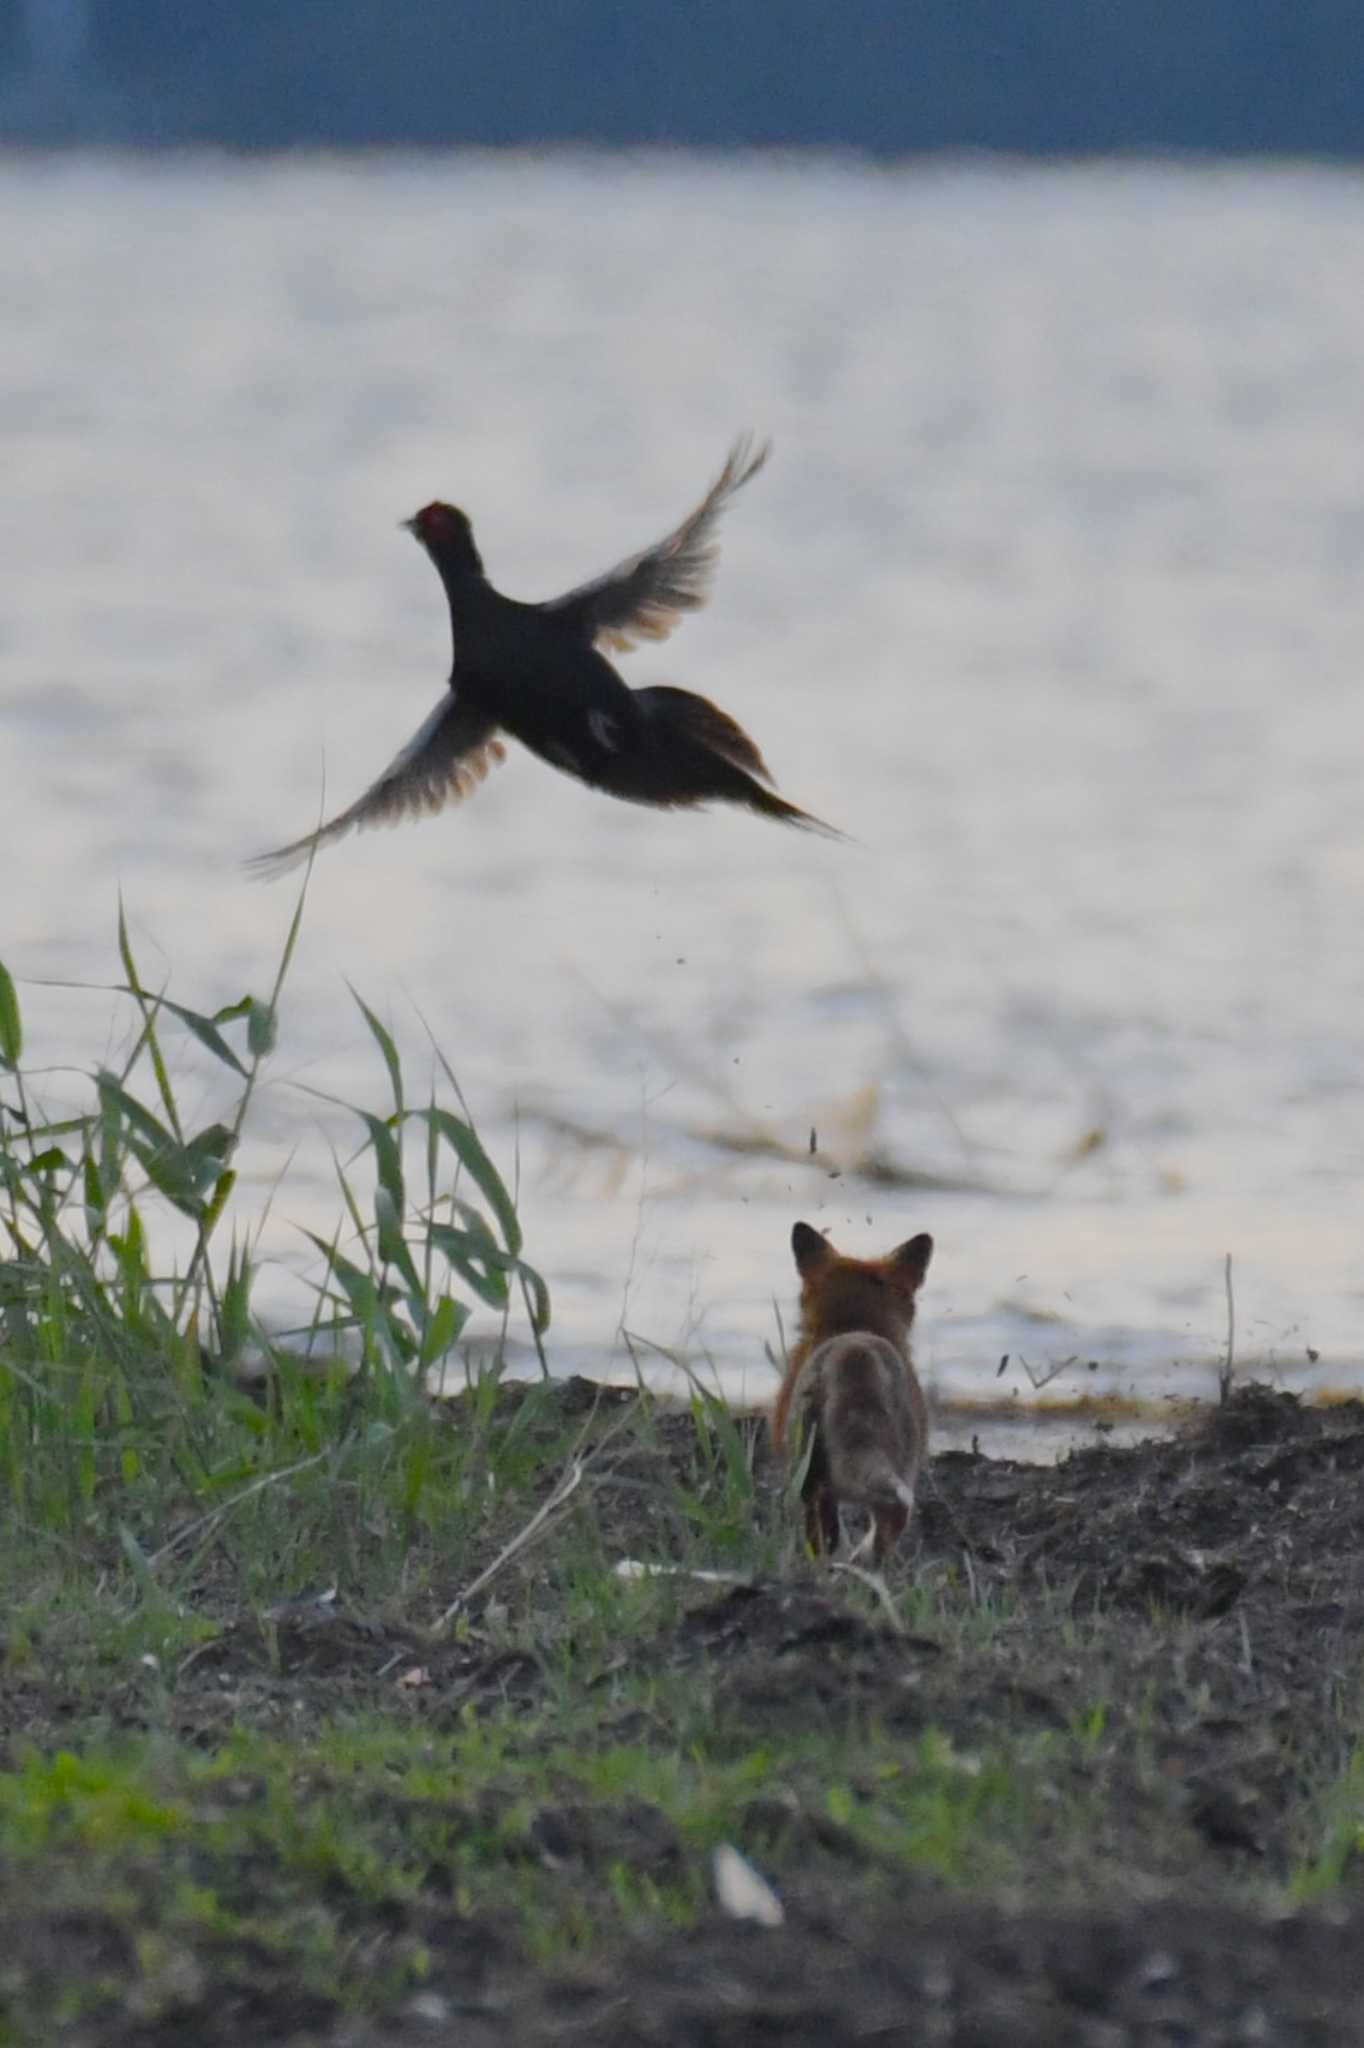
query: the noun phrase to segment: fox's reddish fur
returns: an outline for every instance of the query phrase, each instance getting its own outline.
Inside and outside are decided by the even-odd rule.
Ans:
[[[840,1500],[869,1508],[873,1519],[875,1558],[884,1561],[908,1523],[928,1435],[927,1408],[908,1348],[917,1295],[932,1256],[933,1240],[922,1232],[879,1260],[846,1258],[806,1223],[795,1224],[791,1244],[802,1283],[798,1334],[771,1416],[772,1439],[780,1451],[810,1440],[810,1456],[803,1488],[808,1538],[814,1550],[832,1550],[838,1545]]]

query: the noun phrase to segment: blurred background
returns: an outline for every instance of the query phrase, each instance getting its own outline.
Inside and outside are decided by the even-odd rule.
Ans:
[[[885,0],[696,0],[671,8],[630,0],[516,0],[496,7],[460,0],[396,9],[385,0],[233,0],[2,0],[0,56],[8,78],[10,132],[44,140],[205,143],[237,147],[665,145],[705,148],[845,149],[884,155],[969,148],[1038,154],[1167,151],[1356,155],[1364,112],[1357,8],[1348,0],[1146,0],[1139,7],[1086,0],[1031,0],[1028,6]]]
[[[42,984],[115,982],[119,890],[145,972],[201,1011],[268,988],[294,899],[244,880],[238,862],[358,794],[436,702],[450,654],[442,593],[397,521],[437,494],[471,511],[492,577],[519,597],[549,596],[665,533],[701,494],[740,428],[773,435],[772,463],[730,510],[711,606],[623,672],[711,693],[755,734],[787,795],[855,835],[831,846],[737,815],[654,816],[595,796],[518,752],[462,810],[329,852],[315,870],[270,1085],[255,1107],[237,1197],[267,1215],[258,1306],[287,1323],[306,1299],[305,1226],[328,1234],[340,1211],[330,1156],[354,1127],[308,1090],[381,1107],[384,1077],[346,981],[391,1025],[421,1096],[439,1040],[495,1158],[518,1183],[528,1251],[555,1293],[554,1366],[592,1371],[677,1351],[747,1400],[764,1399],[794,1294],[788,1231],[801,1216],[866,1254],[931,1228],[939,1249],[922,1301],[920,1355],[943,1396],[966,1402],[1206,1394],[1225,1350],[1231,1253],[1239,1358],[1291,1386],[1355,1387],[1364,1357],[1362,1040],[1364,408],[1364,80],[1356,9],[1330,2],[963,8],[955,0],[427,5],[289,0],[0,0],[1,940],[54,1108],[129,1034],[114,997]],[[204,1118],[223,1108],[220,1074],[189,1039],[176,1080]]]

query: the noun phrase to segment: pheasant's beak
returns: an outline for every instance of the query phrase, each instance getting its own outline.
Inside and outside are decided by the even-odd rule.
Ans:
[[[399,529],[416,535],[418,530],[418,524],[416,516],[398,521]]]

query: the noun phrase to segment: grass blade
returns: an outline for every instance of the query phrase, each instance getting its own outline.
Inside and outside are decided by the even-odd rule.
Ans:
[[[523,1240],[514,1205],[502,1179],[471,1125],[439,1107],[421,1112],[422,1116],[428,1118],[454,1152],[488,1202],[497,1218],[506,1249],[513,1257],[519,1254]]]
[[[404,1103],[400,1060],[393,1038],[374,1012],[364,1001],[351,984],[346,983],[381,1052],[387,1068],[394,1099],[395,1114],[400,1120],[404,1114]]]
[[[151,997],[142,985],[131,948],[122,896],[120,890],[118,914],[118,947],[132,993],[137,1002],[143,1018],[143,1037],[168,1121],[178,1139],[181,1135],[177,1105],[155,1027],[155,1020],[161,999]]]
[[[8,970],[0,962],[0,1065],[14,1072],[18,1067],[22,1052],[22,1026],[15,984]]]

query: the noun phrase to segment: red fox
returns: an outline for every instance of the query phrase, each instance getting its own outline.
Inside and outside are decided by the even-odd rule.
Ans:
[[[839,1501],[871,1510],[873,1556],[883,1563],[908,1524],[929,1433],[926,1403],[912,1364],[908,1340],[915,1313],[915,1299],[934,1251],[931,1235],[920,1233],[879,1260],[845,1258],[811,1226],[799,1221],[792,1231],[792,1248],[802,1283],[799,1332],[772,1412],[771,1433],[778,1451],[787,1447],[794,1414],[797,1437],[810,1439],[810,1458],[802,1489],[808,1542],[815,1551],[834,1551],[839,1539]]]

